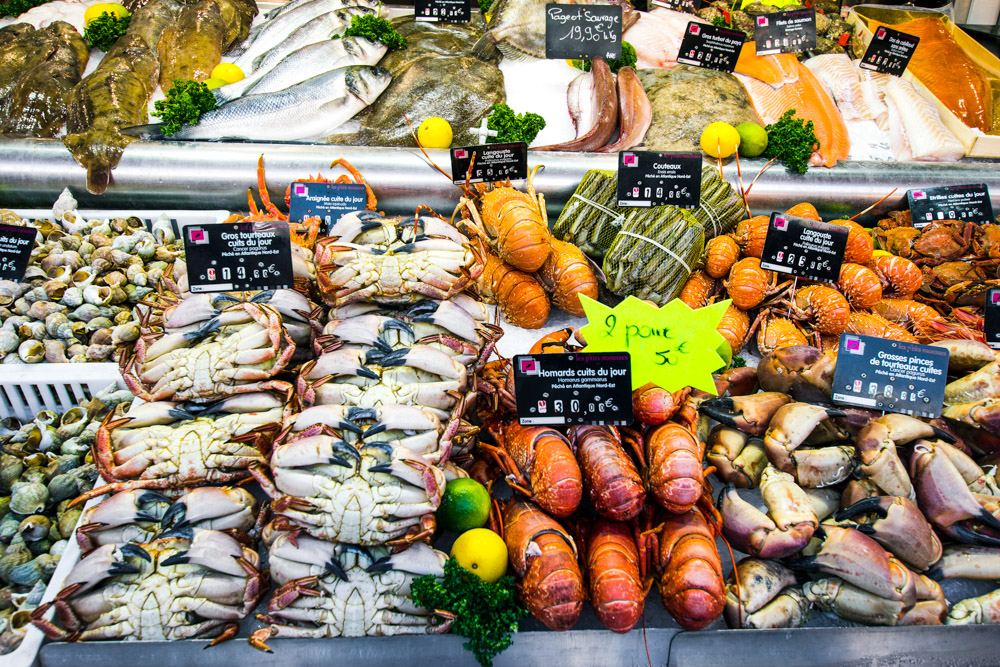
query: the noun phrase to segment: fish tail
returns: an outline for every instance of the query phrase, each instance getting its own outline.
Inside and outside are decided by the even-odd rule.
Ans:
[[[100,195],[105,193],[110,184],[111,180],[112,169],[110,164],[102,161],[90,164],[87,169],[87,189],[89,193],[96,195]]]
[[[478,39],[472,50],[473,55],[479,59],[485,61],[496,61],[500,56],[496,45],[488,30]]]

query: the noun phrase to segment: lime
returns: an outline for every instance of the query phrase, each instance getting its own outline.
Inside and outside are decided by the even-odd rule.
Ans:
[[[485,524],[488,518],[491,504],[488,492],[484,486],[472,478],[458,478],[448,482],[439,507],[437,511],[437,518],[442,527],[450,531],[459,532],[481,527]]]
[[[508,557],[507,548],[502,538],[494,532],[485,528],[475,528],[460,535],[451,548],[451,554],[463,568],[475,574],[488,583],[496,582],[506,573]]]
[[[735,153],[740,144],[740,135],[734,126],[724,122],[714,122],[706,126],[700,138],[700,146],[708,156],[720,158],[728,158]]]
[[[747,121],[737,125],[736,129],[740,137],[739,151],[742,156],[751,158],[761,156],[766,149],[768,144],[768,138],[766,130],[760,125],[754,122]]]
[[[245,78],[245,74],[239,66],[233,63],[227,63],[223,62],[214,67],[210,74],[210,79],[220,79],[230,84],[235,83]]]
[[[453,131],[448,121],[440,117],[433,116],[425,119],[418,128],[417,133],[419,144],[425,148],[450,148],[453,137]]]
[[[122,18],[129,15],[128,10],[122,4],[116,3],[97,3],[86,8],[84,15],[84,24],[89,25],[95,19],[108,12],[118,18]]]
[[[202,82],[211,90],[219,88],[229,84],[229,82],[219,78],[208,78]]]

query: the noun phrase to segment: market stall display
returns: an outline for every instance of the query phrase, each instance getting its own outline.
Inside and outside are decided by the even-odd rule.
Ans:
[[[133,640],[182,654],[195,645],[259,660],[295,658],[302,646],[337,652],[353,636],[386,660],[395,634],[422,648],[452,633],[484,667],[534,634],[604,637],[620,661],[667,660],[689,638],[708,632],[729,647],[780,628],[792,639],[857,627],[986,625],[1000,622],[1000,517],[997,323],[997,229],[989,191],[1000,187],[990,165],[965,159],[990,152],[1000,69],[941,14],[859,8],[843,19],[829,3],[785,4],[815,24],[815,46],[770,53],[753,37],[782,16],[770,3],[712,2],[695,13],[586,0],[557,15],[620,22],[613,53],[552,59],[551,11],[539,0],[483,1],[468,22],[424,21],[407,10],[361,0],[298,0],[267,7],[247,2],[153,0],[128,5],[49,2],[0,29],[1,150],[23,150],[32,195],[11,190],[11,203],[43,191],[40,156],[71,155],[87,170],[69,185],[147,209],[140,215],[82,213],[68,188],[49,213],[2,210],[0,239],[32,238],[31,249],[0,264],[0,376],[31,364],[114,361],[122,383],[64,412],[0,424],[0,643],[10,650],[31,630],[45,665],[72,655],[114,663]],[[864,54],[891,29],[921,36],[908,72],[898,76]],[[508,180],[475,163],[484,144],[514,143],[520,178]],[[158,203],[180,208],[194,200],[233,209],[207,219],[148,214]],[[157,193],[132,194],[140,158]],[[732,59],[695,55],[714,34]],[[916,201],[961,196],[960,206]]]

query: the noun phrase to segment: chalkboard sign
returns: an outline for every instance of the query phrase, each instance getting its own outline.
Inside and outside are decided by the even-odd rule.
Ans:
[[[622,37],[622,7],[617,5],[588,5],[546,4],[546,59],[591,59],[598,58],[611,59],[620,57]]]

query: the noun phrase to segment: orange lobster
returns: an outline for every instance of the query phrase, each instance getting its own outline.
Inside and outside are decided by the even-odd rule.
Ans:
[[[557,518],[567,517],[577,509],[582,497],[582,473],[568,441],[561,433],[551,428],[542,426],[523,426],[514,418],[506,421],[488,423],[486,428],[498,445],[494,446],[480,442],[479,448],[493,458],[498,467],[507,474],[510,485],[532,499],[546,512]]]
[[[543,286],[531,275],[512,267],[487,250],[483,249],[484,268],[476,282],[483,297],[496,303],[509,323],[525,328],[538,328],[543,326],[548,319],[551,306]]]
[[[639,471],[625,449],[618,431],[613,427],[589,425],[571,427],[569,437],[573,444],[585,478],[589,497],[595,509],[601,516],[618,521],[626,521],[636,518],[645,503],[645,491]]]
[[[571,629],[579,619],[585,596],[583,578],[578,561],[577,547],[569,533],[558,523],[530,502],[515,499],[507,503],[502,513],[502,524],[499,531],[504,537],[511,563],[521,582],[521,596],[530,613],[549,629],[559,631]]]
[[[550,294],[556,306],[568,313],[581,318],[585,315],[581,301],[580,294],[596,300],[598,296],[597,278],[588,259],[576,245],[553,238],[550,240],[551,252],[538,273],[536,277]]]
[[[640,553],[631,531],[623,524],[601,519],[591,527],[586,544],[586,566],[590,599],[597,616],[606,627],[614,632],[625,633],[632,629],[642,617],[646,592],[640,573]]]
[[[717,289],[717,281],[702,270],[694,270],[690,275],[682,287],[677,297],[692,309],[701,308],[708,304],[709,300],[713,295]]]
[[[703,445],[689,429],[676,423],[668,423],[653,430],[646,436],[645,477],[648,490],[662,507],[672,514],[682,514],[694,507],[703,493],[705,484],[702,463],[704,452]]]

